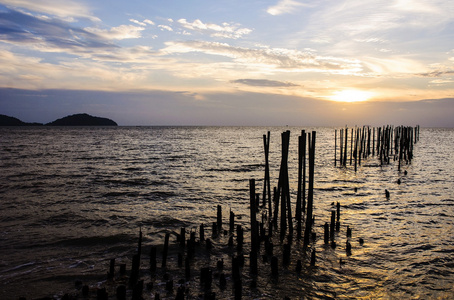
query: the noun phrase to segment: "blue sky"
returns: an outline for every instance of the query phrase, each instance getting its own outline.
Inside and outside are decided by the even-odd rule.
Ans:
[[[48,122],[68,114],[83,112],[112,118],[122,125],[279,125],[290,123],[294,125],[342,125],[370,121],[380,124],[387,122],[398,124],[405,122],[430,126],[454,126],[454,85],[454,3],[450,1],[371,1],[298,1],[294,0],[256,1],[122,1],[0,0],[0,113],[21,118],[25,121]],[[378,111],[387,112],[395,118],[377,115]],[[418,113],[426,111],[425,117]]]

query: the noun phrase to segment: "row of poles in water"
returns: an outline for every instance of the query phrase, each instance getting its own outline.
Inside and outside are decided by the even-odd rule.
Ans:
[[[292,241],[295,233],[298,240],[303,239],[303,254],[311,267],[315,266],[316,253],[314,245],[310,245],[315,239],[313,211],[316,132],[307,133],[303,129],[298,139],[298,181],[295,212],[293,215],[290,195],[288,161],[290,137],[290,131],[281,132],[282,155],[277,186],[271,190],[269,158],[270,132],[263,136],[265,160],[262,200],[256,190],[255,179],[249,179],[250,202],[250,245],[249,260],[251,288],[256,288],[259,262],[258,258],[263,257],[262,269],[269,261],[272,277],[276,279],[279,275],[278,256],[276,252],[282,254],[282,266],[289,266],[290,262]],[[335,131],[335,166],[347,167],[348,159],[355,167],[370,156],[379,155],[381,164],[388,164],[391,157],[399,160],[399,169],[402,162],[410,163],[413,155],[413,144],[419,140],[419,127],[395,127],[390,126],[375,128],[365,126],[361,128],[339,129],[339,151],[337,151],[338,130]],[[190,238],[186,241],[186,229],[182,227],[179,234],[175,233],[180,250],[178,254],[178,266],[185,269],[183,283],[188,281],[194,276],[191,268],[195,255],[195,250],[203,244],[209,253],[214,246],[213,241],[223,234],[229,237],[228,246],[232,248],[236,236],[237,254],[230,253],[232,261],[230,277],[233,281],[232,287],[235,299],[242,299],[243,290],[242,267],[244,263],[244,230],[242,225],[235,225],[235,214],[230,210],[229,230],[222,230],[222,207],[217,205],[217,222],[213,222],[211,239],[205,237],[205,225],[201,224],[199,230],[200,237],[197,242],[195,230],[190,232]],[[212,289],[213,270],[218,269],[220,290],[226,287],[228,277],[223,273],[224,263],[222,259],[217,261],[216,267],[203,267],[200,272],[200,279],[204,292],[203,299],[215,299],[216,295]],[[142,299],[142,292],[144,288],[144,281],[139,279],[140,262],[142,243],[142,232],[140,231],[138,253],[133,257],[131,273],[129,277],[129,287],[132,291],[132,299]],[[331,212],[330,221],[324,223],[324,243],[336,248],[335,235],[340,229],[340,205],[338,202]],[[173,280],[169,278],[167,262],[170,233],[166,233],[162,254],[161,270],[164,274],[167,292],[173,291]],[[150,264],[149,271],[155,275],[157,271],[157,247],[153,246],[150,250]],[[174,299],[184,299],[189,291],[181,283]],[[347,227],[347,239],[345,247],[347,255],[351,255],[351,228]],[[117,289],[117,299],[126,299],[126,285],[120,285]],[[111,259],[108,278],[114,279],[115,259]],[[276,230],[280,230],[279,241],[282,247],[274,247],[273,242]],[[296,273],[301,272],[304,260],[297,258]],[[98,291],[98,299],[108,299],[105,290]],[[263,241],[265,254],[260,257],[260,246]],[[120,274],[125,274],[125,264],[120,267]],[[154,283],[148,282],[147,289],[151,291]],[[262,213],[261,223],[257,219],[257,213]],[[160,298],[159,292],[155,292],[155,300]],[[310,255],[305,255],[309,249]],[[360,238],[360,244],[364,243]]]
[[[268,225],[269,235],[272,236],[273,228],[277,229],[279,210],[280,208],[280,236],[281,242],[285,237],[287,232],[292,235],[294,229],[290,196],[288,165],[288,158],[290,135],[290,131],[286,131],[281,134],[282,155],[278,181],[278,185],[273,190],[273,200],[271,196],[269,168],[269,148],[270,132],[263,137],[265,152],[265,171],[263,189],[263,208],[268,207]],[[316,130],[309,133],[302,129],[301,134],[298,138],[298,182],[295,212],[296,230],[296,236],[299,240],[302,236],[303,213],[307,214],[304,233],[304,246],[308,246],[309,238],[312,229],[313,199],[315,159]],[[255,185],[255,181],[251,178],[250,185]],[[252,186],[251,188],[251,208],[252,206]],[[253,225],[253,220],[251,220],[251,229]],[[274,203],[274,212],[272,203]],[[308,169],[308,174],[305,170]]]
[[[349,160],[349,165],[353,165],[356,173],[358,165],[361,166],[361,160],[367,159],[368,157],[378,155],[381,165],[389,164],[391,159],[398,160],[398,169],[400,170],[402,163],[409,164],[413,157],[413,145],[419,141],[420,126],[413,127],[407,126],[401,126],[395,127],[388,125],[381,127],[373,127],[367,126],[335,130],[334,166],[346,167]]]
[[[271,274],[272,278],[277,279],[279,272],[277,251],[282,254],[282,266],[288,266],[290,262],[291,248],[294,230],[294,224],[290,196],[288,163],[290,136],[290,131],[286,131],[281,134],[282,144],[282,155],[278,183],[273,189],[273,197],[271,191],[269,159],[270,132],[263,136],[265,155],[265,171],[262,204],[260,202],[260,194],[256,192],[255,179],[249,179],[250,203],[250,242],[249,265],[251,277],[250,288],[256,288],[259,262],[258,257],[264,258],[263,264],[270,263]],[[174,282],[168,274],[168,260],[171,233],[177,236],[178,252],[178,267],[184,268],[184,280],[179,282],[186,282],[193,278],[192,265],[196,255],[196,249],[202,245],[209,254],[215,246],[215,242],[221,235],[228,236],[228,248],[232,250],[236,241],[236,255],[230,252],[231,260],[231,270],[230,277],[233,282],[233,293],[235,299],[242,299],[243,289],[243,281],[241,269],[244,265],[245,237],[244,227],[238,223],[235,227],[235,213],[230,210],[229,231],[223,229],[222,206],[217,205],[217,222],[212,223],[211,238],[206,236],[206,224],[201,224],[199,228],[199,237],[197,241],[195,230],[189,233],[190,238],[186,240],[187,233],[186,228],[182,227],[179,233],[173,232],[166,232],[162,251],[161,270],[164,274],[165,286],[167,293],[172,293],[174,286]],[[314,239],[312,209],[313,203],[315,152],[316,132],[307,133],[302,129],[298,145],[298,186],[295,217],[296,223],[296,237],[300,239],[304,237],[304,250],[309,246],[310,241]],[[140,278],[140,270],[142,251],[142,232],[140,229],[137,255],[133,256],[130,274],[126,284],[120,284],[115,291],[117,299],[126,299],[128,288],[131,292],[131,299],[136,300],[142,299],[144,286],[150,291],[154,289],[153,280],[146,284]],[[213,291],[212,279],[214,270],[218,271],[220,290],[225,289],[228,277],[224,273],[224,260],[217,260],[216,267],[202,267],[200,271],[200,281],[204,291],[203,299],[215,299],[216,295]],[[156,246],[151,246],[149,254],[149,270],[153,277],[159,270],[157,262],[158,251]],[[175,295],[175,299],[185,299],[188,292],[184,284],[180,284]],[[115,280],[115,259],[111,259],[108,274],[108,279]],[[274,247],[273,240],[274,231],[280,228],[280,242],[283,247]],[[108,294],[105,288],[97,289],[97,299],[102,300],[108,299]],[[118,280],[124,279],[126,275],[126,265],[121,263]],[[309,260],[311,266],[315,266],[315,250],[312,248]],[[88,297],[90,292],[86,284],[82,289],[83,296]],[[302,260],[298,259],[296,269],[297,273],[302,270]],[[259,256],[261,244],[264,245],[265,255]],[[261,223],[257,219],[257,215],[260,211],[262,215]],[[160,294],[157,290],[153,298],[160,299]],[[303,235],[303,213],[306,217]],[[306,163],[308,167],[308,180],[306,180]],[[279,215],[280,211],[280,224],[278,227]],[[288,241],[283,244],[285,237]],[[306,181],[308,186],[306,195]]]

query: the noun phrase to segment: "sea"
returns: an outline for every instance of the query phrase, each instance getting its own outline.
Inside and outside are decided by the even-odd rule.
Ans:
[[[376,155],[362,160],[356,171],[349,161],[349,152],[346,167],[335,166],[335,131],[339,127],[118,127],[0,127],[0,299],[37,299],[45,297],[60,299],[66,295],[80,295],[81,284],[89,286],[91,298],[96,299],[96,289],[107,286],[111,299],[115,299],[114,285],[122,283],[120,278],[107,279],[110,260],[116,258],[116,275],[120,264],[125,264],[128,274],[133,256],[138,250],[139,231],[143,233],[142,244],[141,276],[145,284],[143,299],[154,299],[159,292],[161,299],[175,299],[178,285],[186,287],[186,299],[203,299],[205,292],[200,283],[200,267],[213,268],[213,285],[211,289],[218,299],[234,299],[234,285],[231,279],[231,256],[240,254],[228,247],[229,233],[229,212],[235,212],[235,223],[245,228],[244,265],[241,270],[243,280],[242,299],[394,299],[454,299],[454,128],[421,128],[418,142],[414,145],[412,162],[400,165],[391,158],[389,164],[382,164]],[[316,132],[314,190],[314,232],[308,248],[295,238],[291,244],[291,258],[288,267],[280,264],[277,278],[271,276],[270,260],[261,245],[258,266],[258,275],[249,274],[250,179],[255,179],[257,193],[262,197],[265,169],[264,135],[270,132],[269,158],[271,187],[277,187],[282,156],[281,132],[289,130],[290,134],[288,168],[291,204],[295,206],[298,180],[298,137],[302,131]],[[182,228],[199,236],[200,224],[205,224],[205,235],[211,239],[213,247],[209,252],[201,241],[193,260],[190,280],[182,280],[185,267],[177,262],[180,251],[176,238]],[[324,224],[329,221],[338,201],[340,205],[340,229],[335,235],[336,247],[324,243]],[[223,229],[217,237],[211,237],[212,222],[216,222],[218,204],[222,207]],[[158,272],[152,275],[148,269],[148,255],[151,247],[157,247]],[[167,268],[161,270],[161,257],[165,234],[171,232]],[[281,244],[278,238],[274,243],[274,254],[282,263]],[[226,289],[222,289],[218,283],[221,272],[227,279]],[[166,291],[166,283],[171,279],[175,281],[175,290]],[[265,208],[257,213],[257,220],[266,220]],[[315,253],[315,266],[310,264],[311,252]],[[303,267],[300,272],[294,271],[299,261]],[[346,251],[346,242],[351,243],[351,254]],[[351,238],[346,235],[347,226],[352,230]],[[219,261],[223,261],[223,269],[216,268]],[[385,190],[389,191],[389,198],[385,197]]]

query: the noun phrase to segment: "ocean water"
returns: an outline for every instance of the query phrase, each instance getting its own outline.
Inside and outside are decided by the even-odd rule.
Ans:
[[[142,280],[153,283],[154,289],[144,291],[144,298],[152,300],[158,291],[163,299],[175,299],[175,292],[165,294],[161,291],[165,282],[160,273],[153,277],[147,271],[147,252],[150,246],[158,246],[158,267],[165,233],[179,232],[181,227],[197,232],[201,223],[207,224],[207,236],[211,230],[211,223],[216,221],[216,206],[222,205],[224,229],[228,229],[229,209],[236,214],[235,222],[249,229],[249,179],[256,179],[257,194],[263,191],[264,164],[263,135],[270,131],[270,162],[271,186],[277,186],[281,156],[281,132],[290,130],[289,175],[292,204],[296,202],[297,170],[297,137],[302,130],[317,131],[314,193],[315,239],[310,246],[316,253],[316,267],[310,267],[308,253],[297,240],[293,241],[290,266],[280,267],[278,280],[270,277],[270,263],[260,258],[258,278],[248,274],[248,254],[243,270],[243,299],[272,299],[288,297],[292,299],[397,299],[454,299],[454,129],[421,128],[420,139],[414,150],[414,160],[399,171],[396,162],[381,166],[376,156],[363,161],[356,173],[350,164],[345,168],[334,167],[334,128],[260,127],[68,127],[62,128],[32,127],[16,128],[2,127],[0,131],[0,299],[16,299],[22,295],[30,299],[47,296],[58,298],[67,293],[77,293],[75,282],[79,280],[93,288],[110,284],[106,279],[110,258],[116,258],[117,264],[125,263],[130,268],[132,256],[136,253],[140,227],[143,234]],[[196,299],[203,291],[198,283],[199,267],[209,266],[215,269],[217,260],[224,259],[226,267],[223,271],[229,279],[231,251],[227,247],[228,234],[213,239],[214,248],[211,253],[201,249],[194,260],[193,283],[188,282],[188,299]],[[333,201],[341,204],[341,229],[336,235],[336,249],[323,244],[323,223],[329,222]],[[177,281],[184,272],[177,264],[176,237],[172,235],[167,272]],[[225,291],[213,286],[218,298],[233,298],[232,284],[229,280]],[[298,259],[302,261],[303,269],[299,275],[294,270]],[[347,255],[345,249],[347,240],[352,244],[352,255]],[[352,227],[352,238],[346,238],[346,226]],[[275,247],[279,262],[281,245],[276,241]],[[257,279],[257,288],[251,288],[248,283]],[[385,189],[390,191],[390,199],[385,198]]]

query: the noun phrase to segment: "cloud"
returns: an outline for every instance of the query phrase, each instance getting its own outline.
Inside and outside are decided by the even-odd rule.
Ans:
[[[83,87],[87,89],[106,90],[131,89],[146,85],[146,81],[149,73],[149,69],[128,65],[116,65],[113,69],[108,58],[97,61],[95,56],[90,59],[80,58],[76,60],[72,59],[65,60],[61,59],[57,64],[47,62],[40,58],[16,54],[12,52],[4,50],[0,50],[0,81],[3,87],[18,87],[31,89],[35,89],[44,87],[53,88],[79,89]],[[135,50],[140,53],[129,54],[132,60],[138,55],[146,55],[146,49],[136,49],[134,48],[121,54],[113,52],[112,56],[114,56],[113,60],[117,62],[115,55],[126,61],[129,58],[127,54]],[[110,55],[107,51],[103,55]]]
[[[293,13],[300,7],[307,6],[309,5],[293,0],[280,0],[276,5],[272,6],[271,6],[267,9],[267,13],[274,16],[279,15],[291,13]]]
[[[12,10],[9,10],[4,12],[0,12],[0,25],[2,29],[0,33],[0,41],[6,43],[24,47],[28,50],[36,50],[42,52],[47,52],[64,53],[86,58],[92,58],[96,60],[117,61],[135,61],[139,58],[145,59],[150,56],[151,51],[149,47],[136,46],[131,48],[121,48],[113,43],[114,40],[121,40],[141,37],[141,32],[145,28],[132,25],[123,25],[107,29],[93,28],[89,27],[85,28],[78,28],[73,26],[69,23],[59,19],[44,19]]]
[[[233,39],[237,39],[242,37],[252,32],[252,30],[247,28],[239,28],[238,29],[239,25],[227,23],[224,23],[221,25],[210,23],[203,23],[201,20],[197,19],[193,22],[189,22],[185,19],[179,19],[178,22],[180,25],[189,30],[197,31],[202,32],[211,32],[211,37],[217,37]]]
[[[170,26],[164,25],[158,25],[158,29],[159,27],[162,31],[166,30],[172,32],[173,30]]]
[[[454,74],[454,70],[452,69],[448,70],[435,70],[430,72],[420,73],[416,75],[418,75],[424,77],[440,77],[446,75]]]
[[[289,82],[285,82],[272,80],[262,79],[237,79],[230,82],[234,83],[238,83],[251,86],[272,87],[289,87],[300,86]]]
[[[84,29],[87,31],[96,34],[108,40],[119,40],[135,38],[141,38],[141,32],[146,28],[132,25],[121,25],[110,29],[104,29],[94,28],[88,27]]]
[[[28,50],[36,50],[42,52],[64,53],[97,61],[120,62],[149,63],[156,54],[150,47],[137,45],[132,47],[120,47],[112,42],[114,41],[141,37],[141,32],[145,28],[132,25],[123,25],[107,29],[94,28],[88,27],[83,29],[75,27],[72,24],[59,19],[44,19],[12,10],[8,10],[4,12],[0,12],[0,25],[2,29],[0,32],[0,42],[2,42],[24,47]]]
[[[437,86],[441,86],[447,84],[454,83],[454,80],[451,78],[447,78],[445,79],[436,79],[429,82],[429,84],[431,84]]]
[[[66,51],[83,53],[95,49],[109,49],[117,47],[94,32],[85,29],[81,29],[70,25],[70,23],[57,19],[45,19],[39,18],[13,10],[8,10],[4,12],[0,12],[0,23],[2,27],[0,35],[0,41],[17,45],[21,45],[31,47],[40,51],[49,52],[59,52]]]
[[[130,18],[132,19],[129,19],[129,21],[142,27],[144,27],[148,25],[154,25],[156,24],[152,21],[148,19],[146,19],[142,21],[141,21],[134,19]]]
[[[147,24],[144,22],[146,21],[142,22],[139,21],[134,19],[129,19],[129,21],[138,25],[142,26],[146,26]]]
[[[414,76],[415,73],[419,73],[427,68],[424,64],[419,61],[415,60],[410,57],[404,56],[387,56],[386,58],[370,57],[363,57],[362,62],[367,69],[371,71],[375,75],[384,76],[399,76],[403,75],[408,76]]]
[[[63,1],[59,0],[35,0],[31,1],[25,0],[3,0],[0,2],[8,7],[17,8],[22,8],[30,11],[52,15],[72,21],[74,17],[79,18],[86,18],[92,21],[100,22],[99,18],[93,16],[91,13],[89,8],[78,1],[67,0]]]
[[[401,0],[384,2],[377,0],[367,0],[361,1],[351,0],[333,1],[333,5],[325,6],[319,6],[317,11],[311,16],[317,22],[312,22],[318,29],[331,36],[341,38],[348,36],[352,36],[367,40],[370,39],[380,41],[385,34],[387,41],[391,37],[398,36],[400,44],[405,36],[401,35],[403,30],[418,30],[421,35],[420,30],[431,30],[438,26],[443,30],[443,24],[451,21],[452,13],[452,4],[448,1],[437,1]],[[413,35],[407,37],[414,39]],[[313,28],[305,28],[310,31]]]
[[[199,52],[231,58],[238,64],[248,64],[257,68],[266,68],[270,70],[290,72],[288,71],[299,72],[312,71],[340,73],[351,72],[359,72],[362,68],[359,61],[339,58],[318,56],[308,52],[278,48],[252,49],[240,47],[236,47],[223,43],[199,41],[184,41],[180,42],[166,42],[166,48],[161,50],[162,55],[176,53],[182,53]]]

